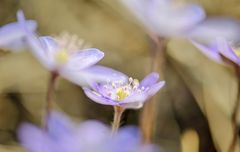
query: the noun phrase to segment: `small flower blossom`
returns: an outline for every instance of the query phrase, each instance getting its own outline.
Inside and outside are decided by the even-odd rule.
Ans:
[[[220,37],[218,38],[217,38],[214,44],[209,46],[206,46],[202,44],[198,43],[194,41],[192,41],[193,45],[195,46],[203,53],[208,57],[213,60],[217,62],[218,63],[225,63],[226,59],[227,59],[237,65],[240,66],[240,52],[239,48],[235,48],[231,46],[230,45],[227,41],[227,40],[221,37]]]
[[[196,41],[203,43],[213,43],[216,39],[218,37],[223,37],[228,41],[230,41],[234,43],[239,42],[240,38],[239,36],[240,34],[240,22],[237,20],[231,18],[223,17],[212,17],[210,18],[209,18],[200,23],[191,30],[188,32],[187,37]]]
[[[94,82],[94,80],[98,80],[105,81],[102,79],[110,80],[115,79],[116,75],[118,78],[121,77],[123,81],[126,77],[121,73],[109,68],[101,66],[93,66],[98,62],[104,57],[104,53],[96,48],[87,48],[88,44],[86,45],[83,40],[78,38],[76,35],[72,35],[64,33],[59,36],[52,37],[46,36],[39,37],[34,33],[29,30],[26,26],[25,18],[22,12],[18,12],[18,20],[22,27],[25,31],[26,35],[26,40],[32,52],[41,63],[49,70],[54,73],[56,73],[73,82],[80,85],[85,85],[89,83]],[[91,81],[88,77],[92,77]],[[95,70],[98,73],[94,73]],[[92,74],[93,76],[89,76]]]
[[[99,122],[95,121],[90,121],[84,122],[79,125],[72,122],[64,115],[58,112],[52,112],[50,116],[49,122],[49,128],[48,132],[37,127],[33,125],[25,123],[20,128],[18,132],[18,136],[21,143],[26,149],[29,152],[124,152],[156,152],[158,151],[155,146],[151,145],[141,145],[141,137],[138,131],[135,127],[126,127],[122,129],[116,134],[113,136],[111,136],[111,132],[109,128],[103,124]]]
[[[158,36],[165,37],[171,37],[175,36],[179,37],[180,36],[182,37],[185,32],[193,27],[200,22],[205,18],[205,13],[203,9],[197,5],[193,4],[188,4],[177,2],[174,0],[121,0],[138,19],[146,28],[150,33],[156,33],[160,35]]]
[[[152,73],[147,76],[140,82],[137,79],[129,78],[128,82],[117,81],[113,81],[106,83],[95,83],[90,90],[90,88],[84,88],[84,91],[87,96],[94,101],[101,104],[107,105],[120,106],[126,108],[130,108],[137,109],[142,107],[144,102],[150,97],[157,93],[164,85],[166,83],[163,81],[157,82],[160,76],[156,73]]]
[[[25,44],[23,40],[25,36],[25,32],[24,31],[21,27],[19,23],[15,22],[11,23],[10,23],[1,27],[0,28],[0,48],[13,51],[17,51],[25,49]],[[37,23],[36,22],[32,20],[28,20],[27,22],[26,20],[26,25],[28,29],[32,32],[36,30],[37,27]]]
[[[180,2],[176,0],[121,0],[125,5],[136,17],[145,27],[147,31],[150,35],[155,34],[159,36],[168,38],[173,37],[184,38],[188,38],[203,42],[208,42],[213,41],[217,37],[224,37],[228,40],[239,41],[240,39],[239,35],[240,31],[240,23],[236,20],[229,18],[225,17],[211,17],[206,19],[206,15],[203,9],[199,6],[195,4],[187,3]]]

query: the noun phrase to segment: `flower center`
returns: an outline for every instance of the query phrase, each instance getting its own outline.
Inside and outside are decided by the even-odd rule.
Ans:
[[[122,88],[118,88],[116,92],[117,100],[120,101],[124,99],[128,96],[129,96],[129,92],[125,90]]]
[[[64,50],[59,50],[61,51],[56,52],[55,57],[57,63],[62,64],[66,63],[69,59],[69,55],[67,51],[63,49]]]
[[[85,42],[86,41],[80,38],[76,35],[73,34],[73,35],[66,32],[61,32],[59,36],[56,36],[54,37],[57,42],[62,49],[67,50],[67,52],[72,53],[76,52],[80,50],[82,50],[86,48],[89,48],[90,46],[89,44]]]
[[[71,54],[76,53],[83,50],[84,49],[90,47],[90,45],[86,43],[83,39],[81,39],[76,35],[72,35],[66,32],[62,32],[59,36],[54,36],[55,41],[56,41],[59,46],[58,50],[56,52],[54,58],[55,56],[55,61],[60,65],[65,64],[69,59]]]
[[[127,97],[132,93],[135,91],[143,91],[143,90],[139,88],[139,81],[136,79],[134,79],[130,77],[128,81],[128,83],[124,84],[121,82],[115,82],[109,83],[106,85],[104,87],[108,96],[112,99],[120,102],[121,101],[125,99]]]

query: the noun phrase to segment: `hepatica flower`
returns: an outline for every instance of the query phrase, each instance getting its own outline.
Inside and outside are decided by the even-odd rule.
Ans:
[[[48,120],[49,126],[49,131],[47,132],[33,125],[26,123],[21,126],[18,132],[18,136],[21,143],[26,149],[29,152],[124,152],[157,152],[156,148],[151,145],[141,145],[141,137],[137,129],[133,127],[127,127],[123,129],[120,129],[119,133],[114,136],[111,136],[110,129],[102,123],[95,121],[90,121],[84,122],[79,125],[72,122],[64,115],[58,112],[52,112]]]
[[[39,37],[28,29],[26,26],[26,23],[22,12],[18,12],[18,19],[22,27],[25,31],[26,35],[26,41],[27,41],[29,46],[30,46],[33,53],[45,67],[51,71],[56,72],[60,72],[66,70],[64,69],[71,70],[69,69],[76,70],[80,70],[90,66],[96,63],[104,57],[104,53],[97,49],[93,48],[87,49],[82,49],[84,48],[81,43],[83,41],[79,40],[76,36],[71,36],[67,34],[60,35],[59,37],[53,37],[47,36]]]
[[[228,41],[230,41],[234,43],[239,42],[240,38],[240,22],[231,18],[223,17],[213,17],[209,18],[200,23],[196,26],[192,30],[188,32],[187,37],[196,41],[198,41],[202,43],[213,43],[215,42],[217,37],[223,37]]]
[[[125,5],[137,18],[146,28],[146,29],[152,33],[156,33],[163,37],[182,36],[186,31],[191,29],[205,18],[205,14],[202,8],[197,5],[193,4],[189,4],[177,2],[174,0],[121,0]]]
[[[96,83],[91,87],[93,88],[84,88],[84,91],[87,96],[94,101],[101,104],[106,105],[119,106],[125,108],[130,108],[137,109],[142,107],[144,102],[150,97],[157,93],[164,85],[166,83],[163,81],[159,81],[158,83],[159,75],[156,73],[152,73],[147,76],[140,82],[137,79],[129,78],[128,82],[116,81],[114,81],[106,83]]]
[[[206,46],[200,43],[193,41],[192,42],[198,49],[208,57],[213,60],[219,63],[225,63],[225,61],[230,61],[235,64],[239,66],[240,66],[240,52],[239,48],[235,48],[230,45],[227,41],[227,40],[221,37],[218,37],[213,45]]]
[[[102,81],[115,79],[116,75],[119,79],[120,76],[124,81],[125,75],[110,68],[105,67],[101,66],[93,66],[98,62],[104,57],[104,53],[96,48],[87,48],[83,40],[78,38],[76,35],[72,35],[64,33],[59,36],[55,37],[45,36],[39,37],[34,33],[30,31],[26,25],[26,22],[23,14],[20,10],[18,13],[18,18],[19,22],[22,26],[25,31],[26,35],[26,40],[32,52],[41,63],[49,70],[53,73],[59,74],[65,78],[71,81],[80,85],[84,85],[90,83],[85,81],[92,81],[97,80]],[[88,79],[92,77],[92,80]]]
[[[0,48],[9,50],[14,51],[23,50],[25,47],[26,46],[24,42],[24,38],[26,35],[26,34],[18,22],[13,22],[0,27]],[[32,20],[28,20],[27,22],[26,20],[26,25],[29,30],[30,31],[32,32],[36,30],[37,26],[37,24],[36,22]]]

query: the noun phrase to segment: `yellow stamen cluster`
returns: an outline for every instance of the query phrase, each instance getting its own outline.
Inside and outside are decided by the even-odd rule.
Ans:
[[[56,51],[55,55],[55,59],[57,63],[61,65],[62,64],[66,63],[68,61],[71,54],[83,49],[88,48],[91,46],[85,42],[83,39],[78,38],[78,36],[76,35],[71,35],[68,33],[67,32],[63,32],[58,36],[54,37],[59,46],[59,50]]]
[[[116,82],[110,83],[104,86],[104,89],[105,87],[107,93],[110,98],[117,101],[121,101],[123,100],[131,94],[132,92],[136,91],[140,92],[138,91],[142,91],[145,89],[143,88],[139,89],[139,81],[137,79],[129,78],[129,79],[128,83],[124,84],[121,82]]]
[[[62,64],[67,62],[69,58],[69,55],[66,50],[61,50],[57,52],[56,51],[55,58],[57,62],[57,63]]]
[[[120,101],[124,99],[128,96],[129,96],[129,92],[128,92],[122,88],[118,88],[116,92],[117,100]]]
[[[55,39],[60,46],[60,47],[65,49],[66,50],[67,50],[72,53],[74,53],[71,51],[83,50],[81,49],[89,48],[90,46],[89,44],[85,42],[86,41],[80,38],[76,35],[72,35],[66,32],[62,32],[59,36],[55,37]]]

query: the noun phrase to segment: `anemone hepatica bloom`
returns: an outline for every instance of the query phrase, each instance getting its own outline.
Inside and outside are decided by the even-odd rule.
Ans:
[[[240,22],[231,18],[223,17],[211,17],[198,24],[197,26],[190,31],[188,33],[187,37],[196,41],[198,41],[202,43],[214,43],[217,37],[224,37],[227,41],[231,41],[233,43],[238,43],[240,39]]]
[[[226,60],[227,58],[230,62],[231,61],[237,65],[240,66],[240,50],[231,46],[230,45],[227,41],[227,40],[221,37],[217,38],[215,43],[213,45],[207,46],[201,44],[194,41],[191,42],[203,53],[208,57],[213,60],[219,63],[224,63]]]
[[[156,148],[150,145],[141,145],[141,138],[137,129],[133,127],[128,127],[121,129],[118,133],[111,137],[110,129],[102,123],[95,121],[90,121],[84,122],[79,125],[72,122],[64,115],[61,113],[56,112],[52,112],[50,116],[49,122],[49,128],[48,132],[42,129],[30,124],[23,124],[20,128],[18,132],[18,136],[21,143],[26,149],[29,152],[124,152],[157,152]]]
[[[69,80],[80,85],[85,85],[92,82],[88,81],[109,81],[113,80],[117,77],[119,79],[125,80],[127,76],[113,69],[101,66],[93,66],[104,57],[104,53],[96,48],[85,48],[87,47],[82,39],[80,39],[75,35],[71,35],[64,33],[57,37],[53,37],[47,36],[38,37],[35,33],[31,32],[26,25],[26,22],[24,17],[23,12],[19,11],[18,14],[18,18],[19,22],[22,26],[25,31],[26,35],[26,40],[32,52],[41,63],[49,70],[54,73],[60,74],[60,75]]]
[[[25,49],[25,45],[24,40],[25,34],[24,30],[23,30],[18,22],[14,22],[0,27],[0,48],[7,49],[7,50],[16,51],[20,50]],[[28,20],[27,22],[26,20],[26,25],[28,29],[32,32],[36,30],[37,27],[37,23],[36,22],[32,20]]]
[[[147,29],[148,31],[152,33],[156,33],[163,37],[181,36],[188,30],[192,28],[201,21],[205,18],[205,14],[202,8],[197,5],[193,4],[185,4],[178,2],[174,0],[121,0],[138,19]]]
[[[90,90],[90,88],[84,88],[84,91],[87,96],[94,101],[101,104],[107,105],[120,106],[124,108],[128,108],[137,109],[142,107],[144,102],[150,97],[157,93],[164,85],[166,83],[163,81],[159,81],[158,83],[159,75],[156,73],[152,73],[147,76],[140,82],[136,79],[131,78],[130,77],[128,82],[114,81],[107,83],[95,83]]]

